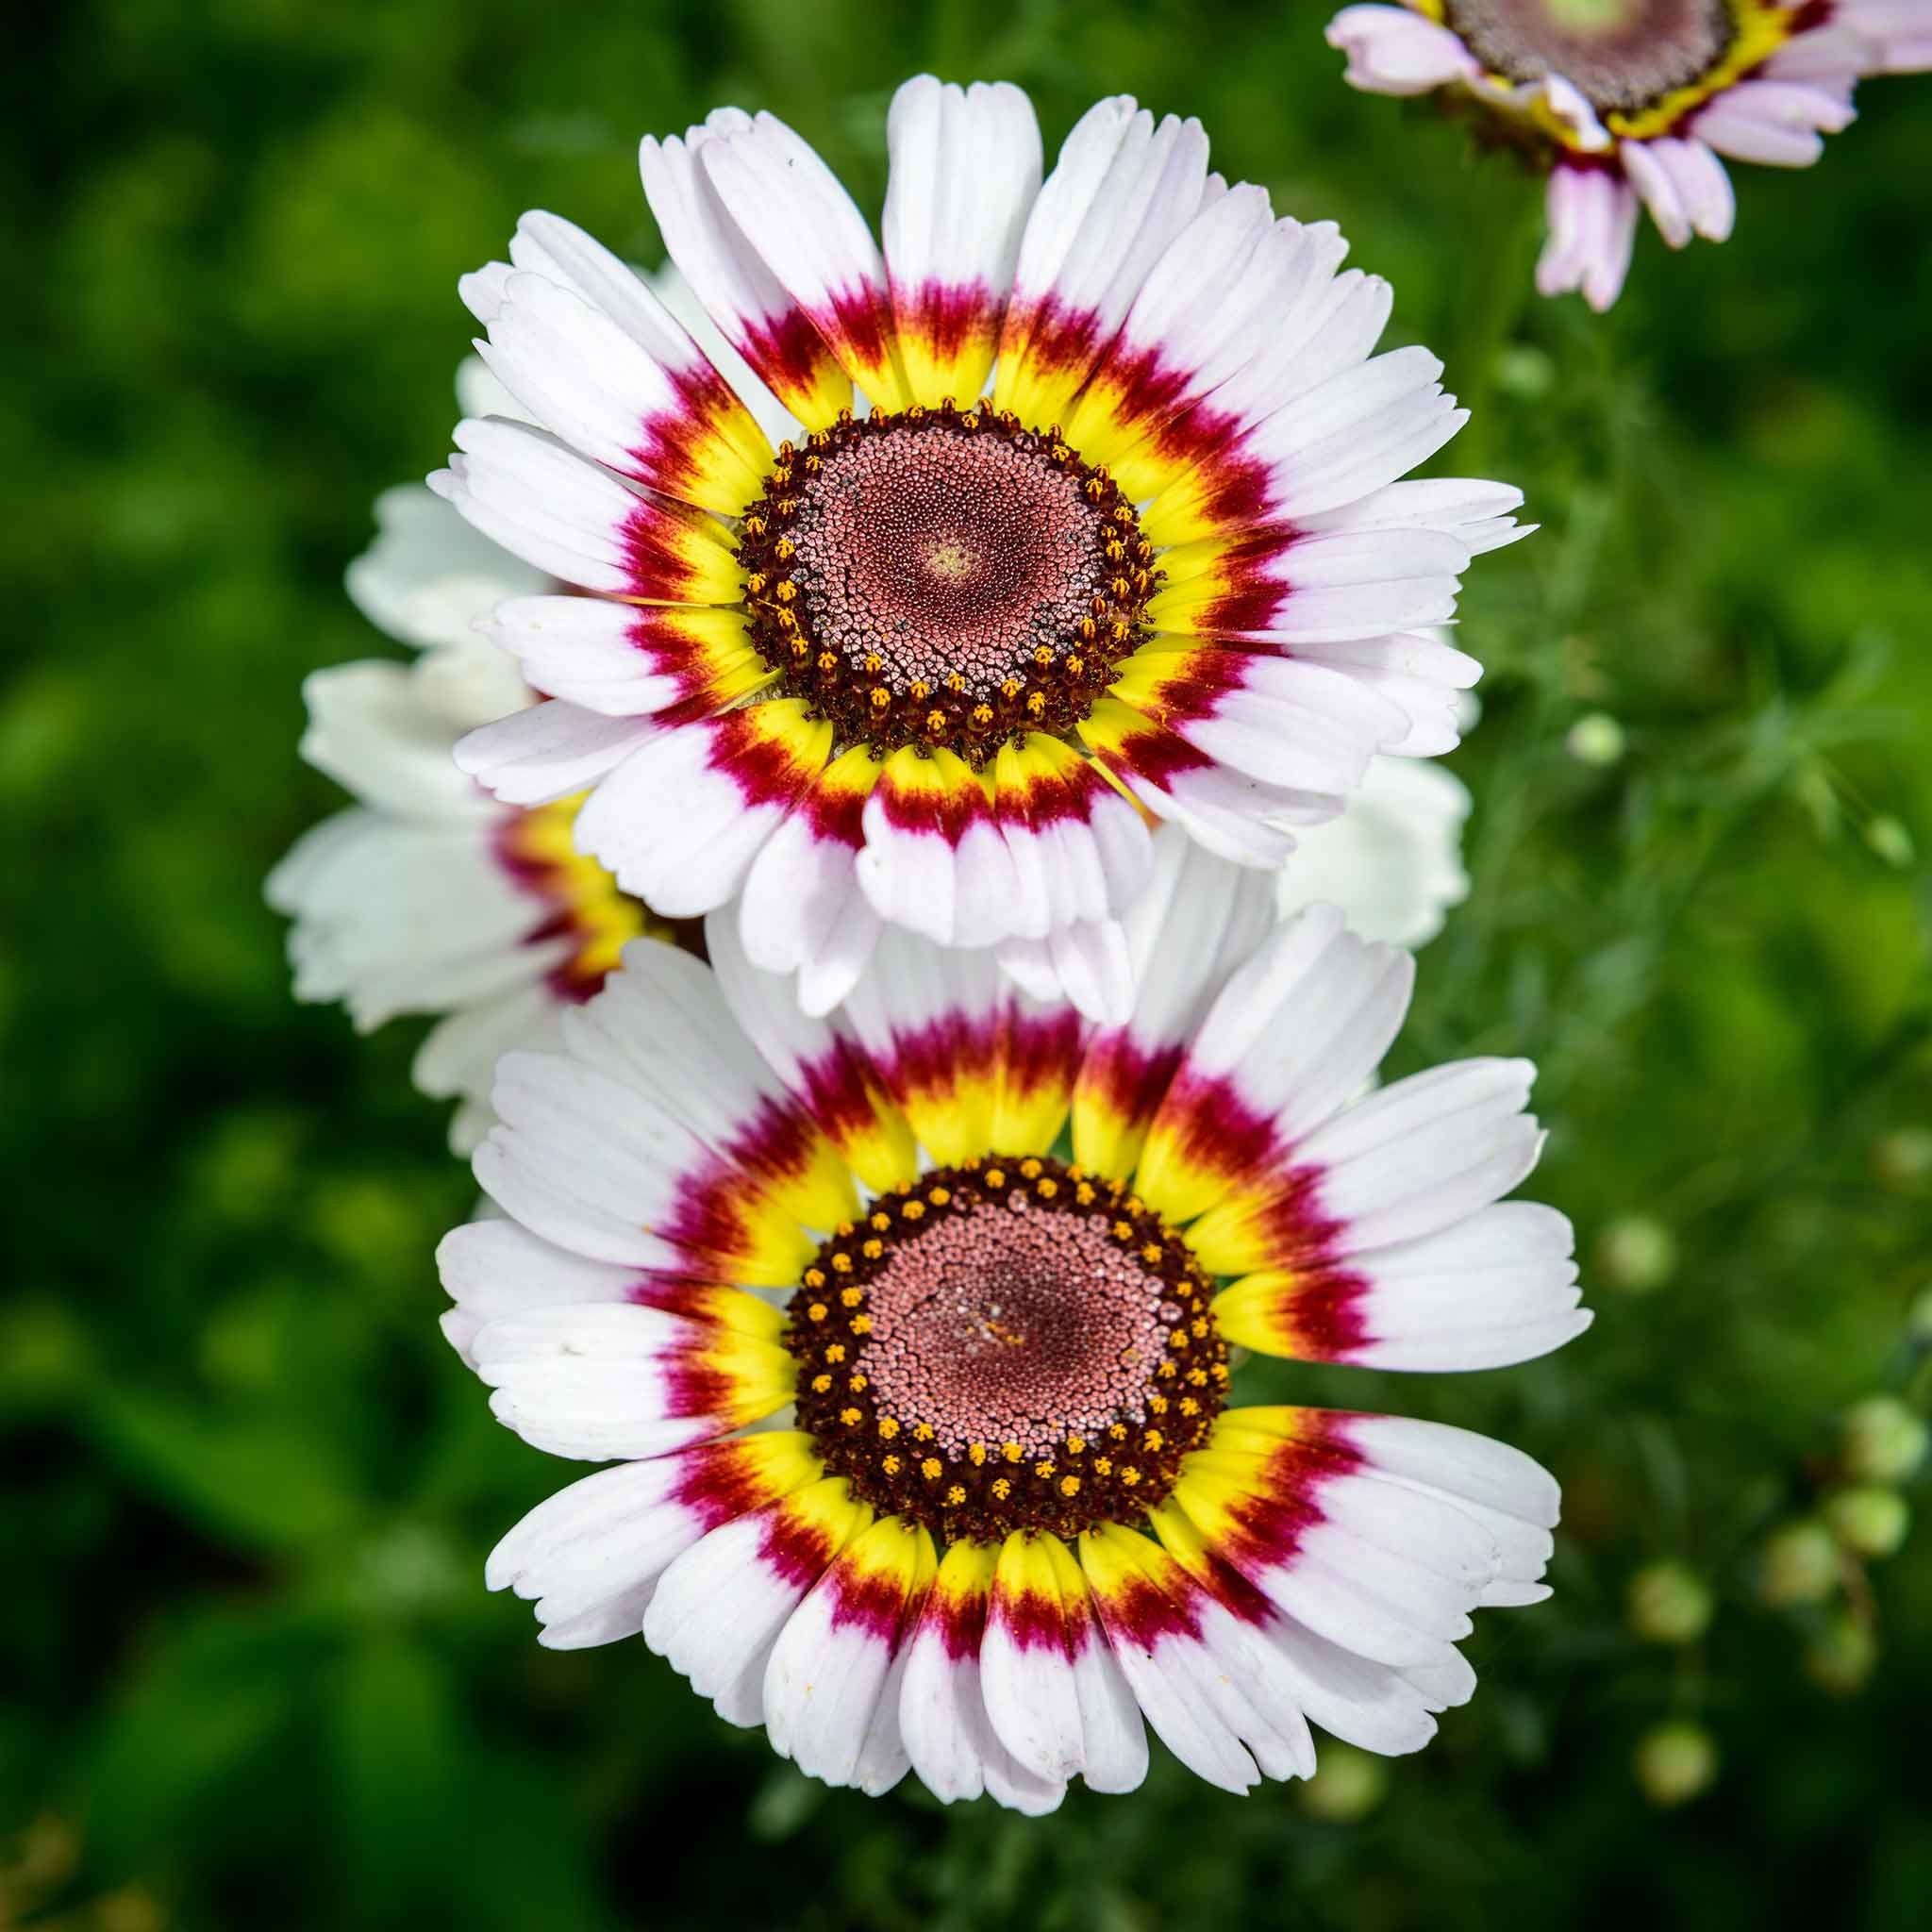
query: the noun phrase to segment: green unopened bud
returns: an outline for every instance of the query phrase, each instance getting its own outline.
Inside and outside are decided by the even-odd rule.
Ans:
[[[1907,1315],[1907,1337],[1916,1347],[1932,1348],[1932,1285],[1920,1290]]]
[[[1356,1748],[1324,1740],[1314,1775],[1297,1787],[1297,1799],[1301,1808],[1309,1815],[1327,1823],[1354,1824],[1367,1817],[1380,1805],[1387,1791],[1389,1774],[1385,1759]]]
[[[1806,1521],[1789,1524],[1774,1533],[1763,1545],[1760,1592],[1765,1602],[1777,1607],[1819,1602],[1830,1593],[1840,1578],[1840,1557],[1835,1539],[1821,1523]]]
[[[1699,1797],[1712,1786],[1718,1770],[1718,1754],[1714,1740],[1702,1726],[1689,1721],[1679,1720],[1657,1724],[1643,1735],[1633,1757],[1633,1770],[1640,1788],[1652,1804],[1665,1807],[1679,1806]]]
[[[1881,1136],[1872,1146],[1872,1163],[1881,1183],[1899,1191],[1917,1191],[1932,1181],[1932,1128],[1912,1124]]]
[[[1886,864],[1902,871],[1911,868],[1916,856],[1914,841],[1908,829],[1898,818],[1885,813],[1872,819],[1863,829],[1866,841],[1871,850]]]
[[[1836,1695],[1851,1695],[1863,1688],[1876,1665],[1878,1651],[1876,1639],[1867,1624],[1848,1615],[1840,1614],[1830,1618],[1806,1649],[1805,1661],[1807,1672],[1821,1688]]]
[[[1679,1561],[1664,1560],[1647,1566],[1631,1577],[1627,1594],[1627,1614],[1632,1630],[1646,1641],[1668,1644],[1689,1644],[1702,1636],[1709,1624],[1714,1607],[1711,1591],[1698,1575]]]
[[[1596,1267],[1607,1285],[1630,1294],[1650,1293],[1669,1283],[1679,1264],[1676,1240],[1669,1225],[1644,1215],[1627,1215],[1609,1223],[1600,1234],[1595,1250]]]
[[[1628,745],[1624,729],[1616,718],[1605,712],[1591,712],[1578,719],[1569,729],[1565,741],[1570,756],[1581,763],[1597,769],[1607,769],[1620,763]]]
[[[1875,1559],[1890,1557],[1903,1545],[1910,1528],[1910,1510],[1906,1499],[1895,1491],[1879,1485],[1863,1485],[1837,1492],[1825,1505],[1826,1521],[1842,1544],[1858,1556]]]
[[[1928,1434],[1927,1423],[1897,1397],[1882,1394],[1865,1398],[1847,1410],[1843,1419],[1842,1454],[1845,1470],[1853,1477],[1864,1482],[1890,1483],[1903,1479],[1915,1470],[1925,1455]]]

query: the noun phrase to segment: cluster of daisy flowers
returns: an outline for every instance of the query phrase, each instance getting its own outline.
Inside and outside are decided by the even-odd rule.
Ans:
[[[1582,1329],[1569,1223],[1511,1194],[1539,1156],[1524,1061],[1475,1059],[1377,1086],[1424,941],[1464,888],[1455,848],[1467,796],[1424,760],[1455,745],[1477,667],[1443,632],[1472,557],[1523,535],[1506,485],[1407,477],[1463,421],[1426,350],[1376,351],[1391,299],[1328,225],[1276,216],[1264,191],[1213,174],[1200,125],[1105,100],[1075,125],[1050,173],[1024,94],[918,78],[893,100],[882,243],[819,157],[778,120],[728,110],[641,151],[643,187],[673,264],[646,277],[558,217],[535,213],[461,291],[482,331],[448,468],[379,504],[380,540],[350,575],[358,603],[416,656],[317,675],[305,753],[358,801],[305,837],[272,877],[304,997],[345,1000],[359,1024],[432,1013],[417,1083],[450,1097],[491,1210],[441,1244],[446,1331],[506,1424],[540,1450],[599,1464],[509,1532],[488,1578],[534,1601],[546,1644],[578,1647],[640,1635],[733,1721],[826,1782],[1053,1809],[1070,1785],[1132,1790],[1155,1736],[1199,1775],[1233,1790],[1313,1771],[1312,1724],[1366,1750],[1414,1751],[1474,1685],[1458,1649],[1476,1608],[1538,1601],[1558,1503],[1553,1479],[1519,1451],[1443,1424],[1239,1400],[1245,1354],[1437,1373],[1525,1361]]]
[[[1854,120],[1853,89],[1862,76],[1932,69],[1932,0],[1399,0],[1345,6],[1329,23],[1328,41],[1348,56],[1347,79],[1361,90],[1398,96],[1436,93],[1470,107],[1491,137],[1517,146],[1547,172],[1547,239],[1535,276],[1545,296],[1578,291],[1594,309],[1607,309],[1623,291],[1642,206],[1670,247],[1729,237],[1737,209],[1725,159],[1800,169],[1822,158],[1824,135],[1839,133]]]

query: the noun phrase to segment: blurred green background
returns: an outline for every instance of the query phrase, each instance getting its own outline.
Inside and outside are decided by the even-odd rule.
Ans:
[[[1615,313],[1516,301],[1536,189],[1433,112],[1348,92],[1315,5],[719,1],[602,9],[452,0],[103,0],[19,17],[3,86],[13,251],[8,667],[0,714],[8,1290],[0,1322],[6,1611],[0,1618],[0,1924],[69,1928],[543,1927],[1491,1927],[1499,1922],[1918,1925],[1932,1887],[1932,1525],[1871,1561],[1820,1541],[1814,1515],[1856,1469],[1932,1505],[1870,1395],[1924,1405],[1932,1321],[1932,1080],[1926,968],[1932,808],[1926,226],[1932,125],[1924,84],[1878,81],[1817,172],[1740,171],[1738,239],[1670,258],[1648,231]],[[453,285],[540,205],[655,260],[634,144],[728,101],[779,110],[876,207],[890,89],[924,65],[1026,84],[1052,144],[1104,91],[1203,117],[1225,174],[1265,181],[1284,212],[1335,218],[1398,292],[1391,341],[1426,340],[1482,413],[1451,462],[1522,483],[1542,533],[1474,569],[1463,639],[1488,662],[1484,723],[1451,764],[1474,788],[1473,898],[1427,953],[1403,1065],[1472,1051],[1533,1054],[1552,1143],[1535,1190],[1576,1218],[1599,1324],[1557,1359],[1472,1379],[1291,1373],[1293,1393],[1488,1427],[1546,1459],[1569,1494],[1551,1604],[1479,1629],[1480,1691],[1424,1756],[1382,1768],[1335,1750],[1316,1785],[1231,1800],[1161,1762],[1134,1798],[1073,1795],[1051,1822],[822,1790],[724,1725],[641,1646],[545,1654],[525,1607],[482,1591],[483,1552],[569,1472],[503,1432],[437,1331],[431,1244],[474,1196],[408,1075],[408,1027],[358,1043],[339,1012],[292,1007],[261,874],[335,795],[294,759],[304,672],[387,649],[341,594],[377,489],[441,462],[467,328]]]

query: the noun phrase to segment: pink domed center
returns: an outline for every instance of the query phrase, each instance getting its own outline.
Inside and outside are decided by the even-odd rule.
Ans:
[[[1445,20],[1489,70],[1513,81],[1537,81],[1554,73],[1572,83],[1599,112],[1641,110],[1676,89],[1693,84],[1719,64],[1737,38],[1738,25],[1730,0],[1444,0]]]

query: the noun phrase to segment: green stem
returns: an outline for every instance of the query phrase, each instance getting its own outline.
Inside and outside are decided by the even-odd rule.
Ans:
[[[1509,181],[1487,197],[1474,243],[1468,252],[1460,310],[1463,321],[1444,379],[1471,412],[1471,422],[1457,443],[1457,455],[1466,474],[1482,476],[1491,473],[1487,464],[1494,442],[1496,371],[1501,353],[1515,335],[1534,291],[1533,271],[1542,225],[1542,193],[1541,181]],[[1498,170],[1484,171],[1490,180]]]

